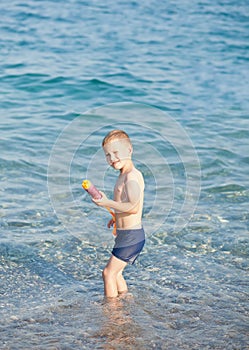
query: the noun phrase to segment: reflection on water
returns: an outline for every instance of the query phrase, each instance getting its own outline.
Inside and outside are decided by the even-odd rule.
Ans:
[[[102,344],[104,350],[117,349],[139,349],[143,348],[142,330],[140,326],[134,319],[131,312],[131,308],[135,306],[133,296],[129,293],[123,295],[118,298],[114,298],[104,299],[103,304],[102,313],[103,311],[103,323],[99,330],[94,335],[97,339],[101,339]]]

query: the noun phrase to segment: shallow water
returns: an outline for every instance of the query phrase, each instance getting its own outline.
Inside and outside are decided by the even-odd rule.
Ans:
[[[15,0],[9,3],[1,2],[1,62],[0,66],[1,110],[1,144],[0,165],[1,183],[0,224],[1,310],[0,325],[2,349],[245,349],[249,347],[248,331],[249,237],[248,232],[249,172],[248,141],[249,131],[248,70],[249,8],[246,1],[218,1],[214,3],[186,2],[139,2],[108,1],[104,4],[94,1],[89,4],[79,0],[71,0],[65,3],[51,0],[22,2]],[[117,174],[106,166],[100,145],[105,132],[114,127],[121,127],[128,131],[134,143],[134,162],[144,175],[146,187],[143,221],[147,235],[146,245],[135,266],[128,266],[125,273],[130,289],[130,294],[110,303],[103,300],[101,271],[109,257],[113,242],[111,232],[105,227],[110,214],[93,205],[81,188],[81,180],[87,176],[110,196]]]

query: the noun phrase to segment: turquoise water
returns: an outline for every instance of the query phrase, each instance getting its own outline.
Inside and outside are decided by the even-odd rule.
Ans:
[[[249,345],[248,331],[249,239],[248,230],[249,174],[249,117],[248,83],[249,79],[249,2],[241,0],[158,2],[93,1],[89,3],[80,0],[58,1],[1,1],[1,61],[0,65],[1,147],[0,161],[1,175],[0,233],[1,279],[1,349],[247,349]],[[112,233],[105,228],[109,216],[107,212],[95,207],[81,188],[81,180],[87,176],[110,195],[117,174],[106,166],[100,146],[103,136],[112,127],[123,127],[129,132],[134,143],[134,161],[144,175],[146,185],[143,221],[147,232],[147,244],[135,267],[127,267],[125,274],[131,294],[112,303],[104,302],[101,271],[109,257],[113,242]]]

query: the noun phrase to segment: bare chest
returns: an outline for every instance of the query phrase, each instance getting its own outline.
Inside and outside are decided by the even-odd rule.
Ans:
[[[123,179],[118,179],[115,186],[114,191],[114,200],[119,201],[123,201],[128,198],[127,197],[125,189],[125,183]]]

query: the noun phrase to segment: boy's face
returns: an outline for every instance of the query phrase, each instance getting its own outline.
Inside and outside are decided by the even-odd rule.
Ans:
[[[114,140],[104,145],[103,149],[105,153],[108,164],[112,166],[114,169],[118,170],[122,169],[125,165],[127,161],[131,159],[132,151],[132,147],[130,143],[126,139],[122,139],[120,140]]]

